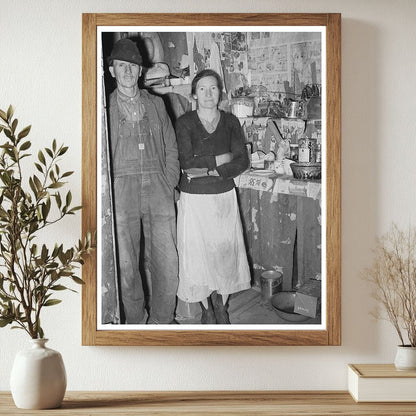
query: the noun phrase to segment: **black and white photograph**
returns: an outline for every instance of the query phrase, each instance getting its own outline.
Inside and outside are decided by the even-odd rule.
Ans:
[[[326,98],[326,31],[324,26],[234,27],[102,27],[97,32],[97,226],[98,244],[97,267],[97,327],[101,330],[199,330],[212,329],[319,330],[326,328],[326,167],[327,163]]]

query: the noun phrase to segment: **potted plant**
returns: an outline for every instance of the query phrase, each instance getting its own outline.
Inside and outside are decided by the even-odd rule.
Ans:
[[[33,166],[34,174],[24,177],[22,160],[28,157],[31,144],[26,138],[31,130],[29,125],[18,132],[18,119],[13,117],[14,110],[11,105],[7,111],[0,110],[0,135],[5,135],[5,141],[0,144],[0,327],[10,326],[24,330],[32,340],[32,349],[16,354],[11,376],[12,395],[17,406],[24,408],[48,408],[60,406],[66,387],[66,377],[61,355],[45,346],[44,330],[41,323],[41,313],[43,309],[57,304],[62,301],[54,296],[61,291],[72,289],[62,283],[67,278],[78,284],[84,283],[76,273],[79,266],[83,264],[83,257],[93,249],[91,233],[73,247],[65,250],[62,244],[56,244],[51,248],[41,242],[38,234],[47,228],[54,226],[66,216],[75,214],[81,207],[71,206],[72,198],[71,191],[61,192],[66,180],[73,172],[60,170],[58,162],[68,148],[53,141],[51,147],[39,151]]]
[[[375,311],[374,316],[379,319],[386,319],[394,326],[400,341],[394,363],[398,370],[416,370],[416,228],[411,226],[405,231],[401,229],[394,223],[388,232],[378,239],[374,252],[375,256],[372,266],[364,270],[363,277],[371,283],[374,289],[373,297],[382,305],[382,310]]]

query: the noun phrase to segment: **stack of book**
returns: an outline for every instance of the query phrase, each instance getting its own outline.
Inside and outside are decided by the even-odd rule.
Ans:
[[[348,388],[351,395],[356,402],[416,402],[416,371],[398,371],[393,364],[348,364]]]

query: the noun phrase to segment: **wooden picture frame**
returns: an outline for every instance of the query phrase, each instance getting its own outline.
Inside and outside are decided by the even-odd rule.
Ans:
[[[82,15],[82,153],[82,202],[83,208],[82,227],[83,233],[97,229],[97,117],[97,43],[97,29],[101,26],[187,26],[191,32],[194,26],[237,27],[315,26],[324,28],[326,65],[325,102],[326,126],[326,170],[321,174],[326,181],[326,200],[322,203],[326,217],[326,229],[322,230],[326,247],[325,261],[322,265],[326,272],[326,284],[322,298],[326,312],[322,329],[263,329],[260,325],[253,329],[206,329],[184,330],[179,328],[135,330],[121,328],[104,330],[98,329],[97,320],[97,259],[101,255],[97,252],[86,260],[82,271],[85,284],[82,291],[82,345],[110,345],[186,346],[213,345],[257,345],[261,346],[272,345],[317,345],[321,346],[341,344],[341,295],[340,291],[341,267],[341,160],[340,156],[341,144],[341,98],[340,93],[341,77],[340,73],[341,63],[341,15],[336,13],[304,14],[153,14],[111,14],[90,13]]]

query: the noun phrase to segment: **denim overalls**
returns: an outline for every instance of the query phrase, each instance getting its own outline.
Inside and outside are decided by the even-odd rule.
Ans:
[[[178,264],[176,245],[176,232],[174,198],[174,191],[168,183],[163,168],[163,162],[160,157],[145,106],[141,106],[143,117],[138,121],[129,121],[119,110],[118,138],[112,157],[116,235],[120,282],[121,301],[125,317],[125,323],[130,324],[146,323],[145,295],[139,269],[141,231],[143,231],[145,252],[145,265],[150,287],[149,324],[168,324],[173,321],[176,302],[176,294],[178,282],[177,272]]]

